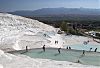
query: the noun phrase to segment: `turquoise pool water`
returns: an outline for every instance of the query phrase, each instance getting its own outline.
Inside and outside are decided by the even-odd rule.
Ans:
[[[30,50],[27,52],[23,51],[15,52],[18,53],[23,54],[29,56],[33,58],[36,58],[49,59],[61,61],[66,61],[77,62],[80,61],[78,62],[82,64],[93,65],[100,66],[100,53],[94,52],[87,52],[89,51],[85,52],[85,55],[82,55],[83,51],[79,50],[81,51],[77,50],[75,50],[61,49],[61,53],[59,54],[57,49],[51,48],[47,48],[45,52],[42,51],[42,49],[36,49]]]
[[[97,52],[100,52],[100,45],[88,44],[86,45],[82,44],[79,44],[75,45],[71,45],[69,46],[73,49],[79,50],[83,50],[90,51],[90,48],[92,48],[91,51],[94,51],[97,47]],[[67,46],[66,45],[66,47],[67,47]]]

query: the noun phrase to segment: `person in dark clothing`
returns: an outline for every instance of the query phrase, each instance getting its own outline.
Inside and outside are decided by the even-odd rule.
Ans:
[[[46,37],[46,34],[43,35]]]
[[[28,46],[26,46],[26,52],[28,52]]]
[[[43,51],[45,52],[45,44],[43,47]]]
[[[90,52],[92,49],[93,48],[90,48]]]
[[[60,51],[61,49],[62,48],[58,48],[59,55],[61,52]]]
[[[56,45],[56,40],[55,43]]]
[[[68,49],[68,45],[67,48],[65,49]]]
[[[97,50],[97,48],[96,48],[94,52],[98,51]]]
[[[85,50],[83,50],[83,54],[81,55],[85,55]]]
[[[77,63],[80,63],[80,60],[78,60]]]
[[[71,49],[71,47],[68,48]]]

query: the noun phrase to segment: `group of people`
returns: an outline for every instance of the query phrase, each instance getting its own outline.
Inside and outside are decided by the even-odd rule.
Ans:
[[[67,46],[66,50],[67,49],[71,49],[72,48]]]
[[[58,44],[58,41],[55,41],[55,44]]]
[[[85,55],[85,50],[83,50],[83,54],[81,55]],[[97,52],[97,48],[95,48],[94,52]],[[93,48],[90,48],[90,52],[92,49]]]
[[[97,48],[95,48],[94,52],[97,52]],[[90,52],[92,49],[93,48],[90,48]]]
[[[42,48],[43,50],[45,53],[45,46],[44,44]],[[59,55],[61,52],[61,50],[60,52],[61,48],[58,48]],[[28,52],[28,46],[26,46],[26,52]],[[95,48],[94,52],[97,52],[97,48]],[[83,50],[83,55],[85,55],[85,50]],[[71,47],[67,47],[66,49],[71,49]],[[93,48],[90,48],[90,52],[92,49]]]
[[[45,53],[45,46],[44,44],[42,48],[43,50]],[[61,51],[60,53],[61,48],[58,48],[59,55],[61,53]]]

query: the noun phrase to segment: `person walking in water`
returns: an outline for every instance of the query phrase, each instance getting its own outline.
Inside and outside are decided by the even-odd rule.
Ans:
[[[93,48],[90,48],[90,52],[92,49]]]
[[[26,52],[28,52],[28,46],[26,46]]]
[[[71,47],[68,48],[71,49]]]
[[[85,55],[85,50],[83,50],[83,54],[81,55]]]
[[[94,52],[98,51],[97,50],[97,48],[96,48]]]
[[[45,44],[43,47],[43,51],[45,52]]]
[[[61,49],[62,48],[58,48],[59,55],[61,52],[60,51]]]
[[[46,34],[43,35],[46,37]]]
[[[68,49],[68,45],[67,48],[65,49]]]

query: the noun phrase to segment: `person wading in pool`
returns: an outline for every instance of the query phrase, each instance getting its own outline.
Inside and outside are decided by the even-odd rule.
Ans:
[[[28,46],[26,46],[26,52],[28,52]]]
[[[58,48],[59,55],[61,52],[60,51],[61,49],[62,48]]]
[[[97,48],[96,48],[94,52],[98,51],[97,50]]]
[[[93,48],[90,48],[90,52],[92,49]]]
[[[56,40],[55,43],[56,45]]]
[[[43,47],[43,51],[45,52],[45,44]]]
[[[65,49],[68,49],[68,45],[67,48]]]
[[[71,49],[71,47],[68,48]]]
[[[81,55],[85,55],[85,50],[83,50],[83,54]]]

